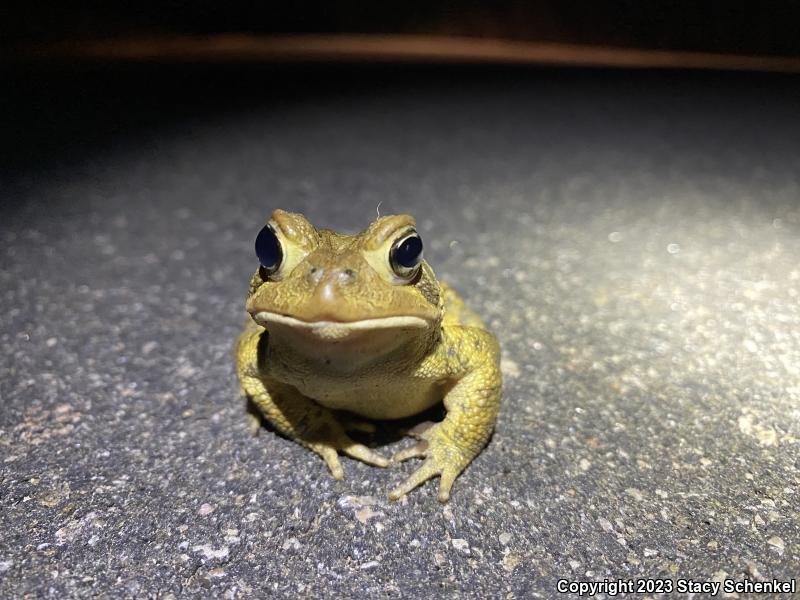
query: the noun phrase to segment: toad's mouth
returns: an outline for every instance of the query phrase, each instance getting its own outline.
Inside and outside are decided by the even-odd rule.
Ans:
[[[253,319],[259,324],[268,328],[287,328],[299,333],[325,339],[340,339],[361,333],[406,329],[424,329],[429,327],[429,322],[421,317],[413,316],[396,316],[373,318],[345,322],[324,320],[312,321],[305,321],[289,316],[267,311],[261,311],[253,314]]]

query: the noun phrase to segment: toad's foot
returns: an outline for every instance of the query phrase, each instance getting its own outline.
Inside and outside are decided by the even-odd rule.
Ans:
[[[420,440],[424,439],[424,435],[428,430],[437,425],[437,422],[433,421],[423,421],[408,429],[402,430],[401,433],[405,436],[414,438]],[[401,460],[406,460],[404,459],[398,459]]]
[[[391,491],[389,495],[390,500],[397,500],[424,482],[436,476],[440,476],[438,500],[443,503],[448,501],[453,482],[472,460],[475,454],[474,449],[461,448],[447,433],[441,423],[436,423],[431,425],[419,434],[420,441],[416,444],[398,452],[392,458],[392,462],[398,462],[417,457],[425,457],[424,463],[402,483]]]
[[[387,467],[391,463],[388,459],[364,445],[354,441],[338,427],[327,427],[323,426],[307,438],[298,440],[323,458],[328,466],[334,479],[340,480],[344,478],[344,473],[339,457],[339,452],[376,467]]]
[[[258,436],[262,427],[261,417],[253,412],[247,412],[247,429],[250,436],[254,437]]]

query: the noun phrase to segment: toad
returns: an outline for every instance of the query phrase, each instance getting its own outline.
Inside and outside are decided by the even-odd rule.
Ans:
[[[498,343],[482,321],[447,284],[438,281],[423,255],[423,245],[412,217],[405,215],[382,216],[357,235],[344,235],[328,229],[317,229],[301,215],[277,209],[258,235],[255,246],[260,265],[250,280],[246,309],[251,318],[236,343],[237,372],[244,392],[274,428],[322,457],[336,480],[344,478],[340,453],[380,468],[415,457],[424,461],[409,477],[390,491],[389,497],[395,501],[430,478],[440,477],[438,499],[446,503],[455,479],[482,450],[494,429],[502,391]],[[372,420],[402,419],[422,412],[443,401],[446,414],[442,422],[421,424],[410,431],[418,442],[388,458],[351,438],[348,432],[375,429]]]

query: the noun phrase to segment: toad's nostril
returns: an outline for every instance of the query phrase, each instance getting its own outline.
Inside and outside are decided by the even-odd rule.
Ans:
[[[321,280],[324,274],[324,269],[319,267],[313,266],[308,270],[306,277],[307,281],[311,284],[314,285],[318,284]]]
[[[352,269],[346,269],[341,271],[339,275],[339,280],[340,284],[345,285],[352,283],[357,279],[357,273]]]

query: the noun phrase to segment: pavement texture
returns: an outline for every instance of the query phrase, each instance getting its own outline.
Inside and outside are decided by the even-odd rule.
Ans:
[[[514,69],[343,67],[306,69],[138,67],[11,74],[11,109],[5,110],[0,232],[0,597],[478,597],[556,598],[558,579],[787,580],[800,574],[800,81],[788,77]],[[414,461],[382,471],[343,457],[346,480],[334,482],[319,457],[266,429],[251,438],[234,371],[231,346],[245,319],[243,305],[255,258],[252,241],[274,207],[303,212],[318,226],[357,231],[374,219],[380,212],[416,215],[429,262],[487,321],[501,342],[506,393],[492,442],[457,481],[449,505],[437,503],[435,481],[390,504],[386,492],[416,466]],[[377,445],[387,454],[408,441]]]

